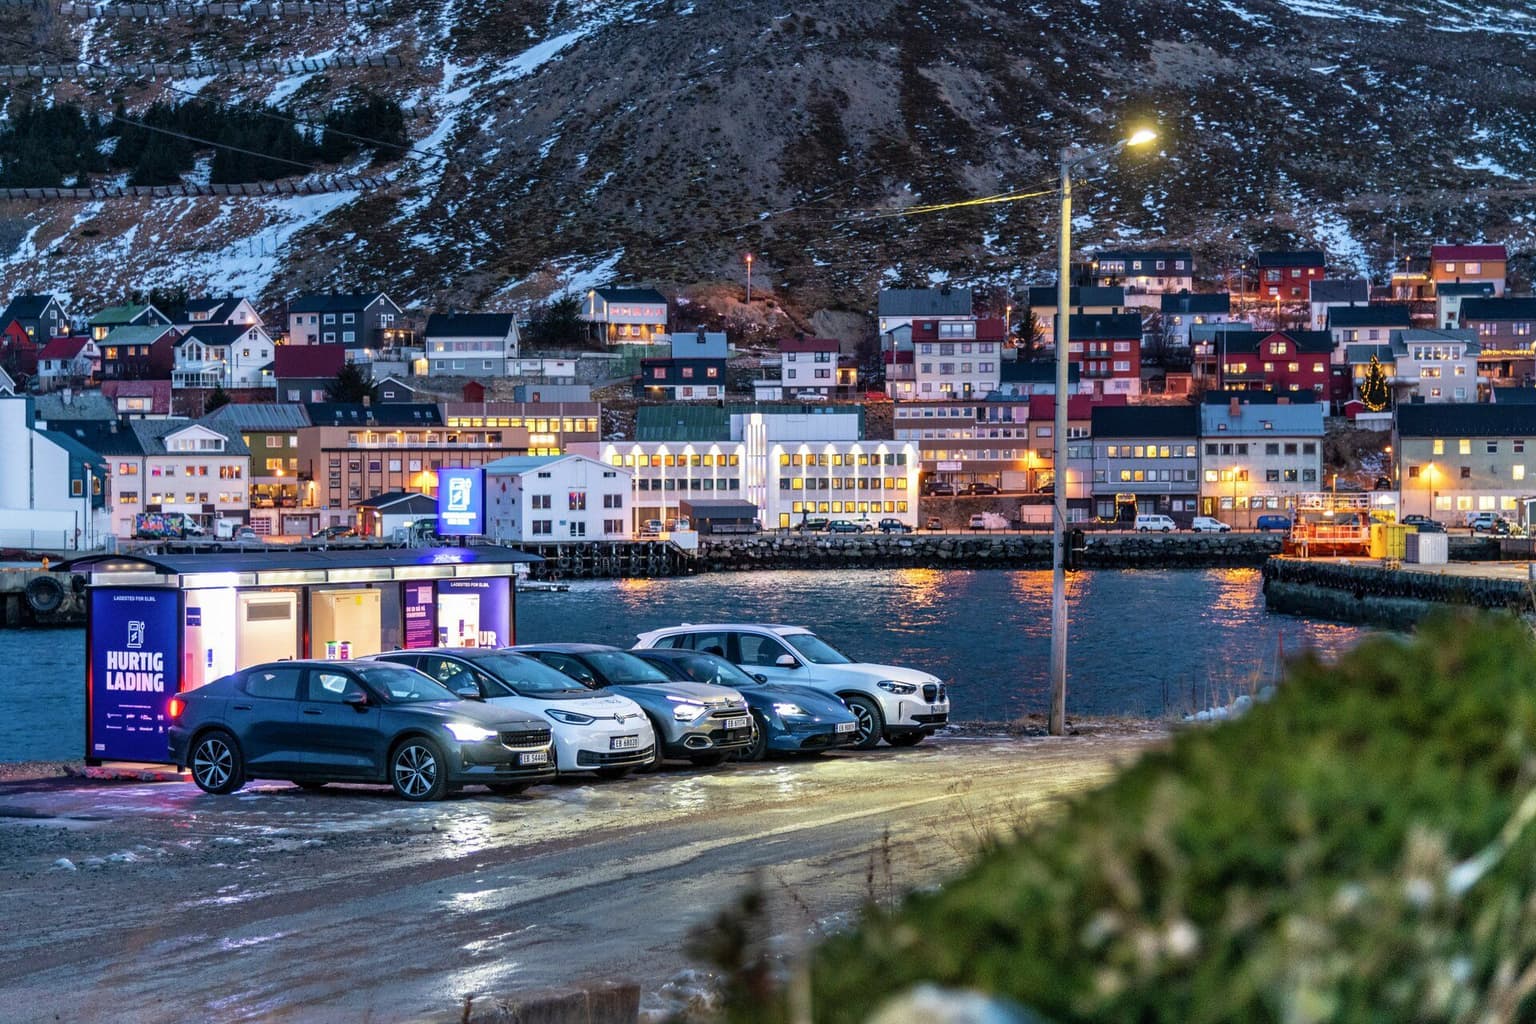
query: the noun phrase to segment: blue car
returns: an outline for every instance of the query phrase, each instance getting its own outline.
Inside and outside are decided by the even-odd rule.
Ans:
[[[741,760],[762,760],[770,750],[791,753],[817,752],[847,746],[857,738],[857,720],[847,706],[835,696],[809,687],[767,682],[763,677],[751,675],[719,655],[680,649],[636,649],[630,652],[678,680],[709,683],[737,690],[746,698],[756,725],[751,745],[739,754]]]
[[[1257,517],[1255,525],[1259,531],[1267,532],[1271,530],[1289,531],[1291,527],[1290,516],[1278,514],[1264,514]]]

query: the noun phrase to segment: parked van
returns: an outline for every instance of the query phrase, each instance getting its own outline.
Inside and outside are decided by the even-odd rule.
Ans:
[[[1273,530],[1289,531],[1291,527],[1291,521],[1288,516],[1279,514],[1264,514],[1257,517],[1255,524],[1257,530],[1266,532]]]
[[[1140,532],[1171,532],[1177,528],[1175,523],[1169,516],[1160,514],[1138,514],[1135,520],[1135,531]]]

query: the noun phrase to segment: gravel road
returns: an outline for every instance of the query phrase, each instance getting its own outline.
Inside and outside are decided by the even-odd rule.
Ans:
[[[1039,821],[1060,809],[1062,799],[1097,785],[1162,734],[1154,730],[1113,730],[1065,738],[943,737],[915,748],[700,770],[679,768],[611,783],[567,779],[506,799],[473,789],[431,806],[404,804],[382,789],[335,787],[312,793],[281,783],[255,783],[229,798],[205,796],[188,783],[111,783],[59,777],[0,781],[0,917],[11,929],[0,949],[0,1005],[7,1020],[134,1021],[396,1021],[455,1011],[471,995],[624,976],[641,982],[646,1007],[659,1012],[697,987],[682,946],[689,930],[730,903],[756,878],[765,887],[778,948],[788,957],[819,931],[847,920],[864,902],[939,883],[958,868],[983,834]]]

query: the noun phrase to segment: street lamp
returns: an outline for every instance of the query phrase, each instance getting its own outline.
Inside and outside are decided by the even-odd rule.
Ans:
[[[1069,326],[1072,172],[1074,168],[1116,156],[1126,147],[1144,145],[1157,137],[1151,129],[1141,129],[1119,143],[1087,151],[1065,148],[1059,154],[1061,198],[1055,365],[1056,372],[1054,434],[1054,510],[1051,669],[1052,687],[1048,726],[1050,735],[1063,735],[1065,723],[1067,612],[1065,580],[1068,459],[1067,445],[1069,362]]]
[[[746,272],[746,304],[750,305],[751,299],[751,277],[753,258],[751,253],[745,254]]]

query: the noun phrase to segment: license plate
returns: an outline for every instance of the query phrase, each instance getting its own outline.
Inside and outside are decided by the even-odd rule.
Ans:
[[[548,761],[548,751],[525,752],[519,755],[519,765],[533,765],[546,764]]]
[[[845,733],[854,733],[857,729],[857,722],[840,722],[835,724],[835,731],[840,734]]]
[[[619,736],[621,737],[611,737],[610,750],[625,750],[638,749],[639,741],[639,736]]]
[[[745,729],[750,727],[750,717],[743,716],[724,720],[724,729],[731,730]]]

